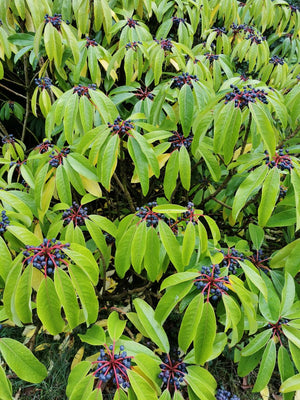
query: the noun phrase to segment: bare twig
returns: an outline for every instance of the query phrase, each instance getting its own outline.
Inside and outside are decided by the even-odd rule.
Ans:
[[[221,201],[215,197],[214,197],[211,199],[217,202],[217,203],[228,209],[232,210],[232,207]]]
[[[123,184],[120,180],[115,172],[114,172],[113,176],[119,186],[123,192],[128,202],[131,212],[135,213],[136,211],[134,206],[133,201],[129,192],[126,185],[126,181],[125,183],[123,178]],[[122,167],[121,170],[122,172]]]
[[[17,96],[21,97],[25,99],[27,99],[27,97],[15,91],[0,83],[0,87],[2,87],[6,90],[11,92]]]

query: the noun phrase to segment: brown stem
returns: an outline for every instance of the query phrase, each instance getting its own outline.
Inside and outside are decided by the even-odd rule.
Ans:
[[[26,101],[25,114],[23,124],[22,135],[21,140],[24,141],[25,136],[26,132],[26,128],[29,115],[30,107],[30,98],[29,89],[30,83],[28,71],[29,64],[28,61],[28,56],[26,55],[23,56],[24,62],[24,73],[25,77],[26,93]]]
[[[221,201],[215,197],[214,197],[211,199],[217,202],[217,203],[228,209],[232,210],[232,207]]]
[[[27,347],[32,351],[33,351],[35,343],[35,341],[39,331],[42,326],[42,324],[40,320],[37,323],[37,325],[34,332],[32,336],[27,344]]]
[[[210,195],[206,198],[203,200],[206,202],[213,198],[225,187],[232,177],[233,176],[233,172],[231,171],[229,171],[229,173],[223,182],[215,191],[215,192]]]
[[[120,188],[123,192],[128,202],[131,212],[134,213],[136,212],[133,202],[133,201],[129,192],[127,188],[125,179],[123,179],[123,184],[120,180],[115,172],[114,172],[113,176]],[[121,176],[122,174],[122,167],[121,169]]]
[[[295,132],[292,132],[289,136],[284,139],[279,143],[277,148],[278,148],[282,147],[285,142],[290,139],[294,137],[300,130],[300,125],[298,125],[294,131]]]
[[[25,99],[27,99],[27,97],[11,89],[0,83],[0,87],[2,87],[6,90],[11,92],[17,96],[21,97]]]

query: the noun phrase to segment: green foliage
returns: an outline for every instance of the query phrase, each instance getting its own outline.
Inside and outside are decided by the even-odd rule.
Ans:
[[[300,107],[300,10],[284,1],[249,0],[245,3],[223,0],[201,0],[197,2],[159,1],[55,0],[1,0],[0,5],[0,131],[2,142],[0,165],[0,321],[4,327],[33,324],[36,330],[28,346],[8,337],[0,338],[0,352],[6,364],[0,366],[1,399],[13,399],[12,387],[7,375],[8,367],[21,379],[36,384],[46,379],[47,369],[33,354],[35,337],[41,328],[50,336],[63,335],[74,337],[90,349],[92,355],[83,357],[84,347],[79,350],[69,371],[66,395],[69,399],[100,400],[108,394],[119,400],[184,399],[215,400],[217,383],[211,372],[215,361],[233,352],[238,374],[242,378],[255,371],[254,392],[261,392],[269,383],[275,370],[279,370],[278,387],[285,400],[291,400],[300,386],[300,289],[299,285],[300,171],[299,155]]]

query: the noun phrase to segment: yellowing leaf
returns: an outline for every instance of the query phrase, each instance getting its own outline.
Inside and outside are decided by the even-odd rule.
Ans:
[[[32,288],[36,291],[38,291],[39,287],[41,283],[44,278],[44,274],[39,270],[35,268],[33,268],[32,283]]]
[[[241,151],[241,147],[239,147],[234,153],[233,157],[233,161],[237,160],[237,159],[240,155]],[[245,147],[243,155],[244,154],[250,152],[252,148],[252,143],[247,143]]]
[[[22,333],[22,335],[28,337],[26,338],[31,338],[33,335],[36,327],[33,325],[28,325],[28,327],[27,325]]]
[[[84,346],[82,346],[78,351],[75,356],[72,362],[71,366],[71,370],[81,361],[84,353]]]
[[[181,70],[180,69],[177,62],[173,59],[171,57],[170,62],[172,64],[176,70],[177,71]]]
[[[100,352],[98,352],[88,357],[86,357],[85,361],[94,362],[92,361],[97,361],[98,356],[99,358]]]
[[[33,350],[36,351],[41,351],[49,347],[50,347],[50,343],[43,343],[39,345]]]
[[[98,183],[87,178],[81,175],[80,176],[80,177],[84,187],[86,190],[88,192],[96,197],[102,197],[102,191]]]
[[[260,393],[260,396],[261,394],[263,400],[268,400],[269,398],[269,390],[267,385]]]
[[[295,394],[294,400],[300,400],[300,390],[297,390]]]

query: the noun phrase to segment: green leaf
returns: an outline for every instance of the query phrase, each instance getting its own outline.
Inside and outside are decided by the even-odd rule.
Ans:
[[[0,349],[3,357],[5,361],[12,370],[17,374],[20,379],[33,383],[39,383],[46,378],[47,374],[47,370],[43,364],[37,360],[37,359],[27,347],[15,340],[8,338],[0,338]]]
[[[250,173],[242,183],[238,189],[234,198],[232,209],[232,216],[235,221],[238,215],[242,208],[246,203],[248,199],[253,193],[258,191],[268,172],[268,168],[266,165],[262,165]]]
[[[78,153],[72,153],[68,155],[68,161],[72,168],[81,175],[93,181],[98,181],[98,176],[96,175],[96,171],[91,165],[89,161],[82,155]]]
[[[216,319],[214,310],[212,306],[209,302],[205,302],[199,324],[197,328],[196,335],[194,340],[195,358],[196,363],[202,365],[205,363],[212,353],[213,349],[213,344],[215,339],[216,333]]]
[[[249,227],[249,232],[251,240],[255,249],[258,250],[260,249],[264,239],[264,231],[260,226],[250,223],[248,229]]]
[[[73,132],[76,120],[77,112],[78,114],[79,98],[78,96],[75,92],[68,100],[66,105],[65,106],[64,115],[64,119],[63,123],[65,136],[66,140],[69,144],[73,144]],[[47,24],[46,26],[50,25],[51,24]]]
[[[184,267],[183,265],[182,258],[181,249],[179,244],[171,229],[169,228],[165,222],[161,221],[159,221],[159,231],[161,239],[162,242],[164,246],[171,261],[175,267],[178,272],[182,272]]]
[[[179,152],[177,151],[173,151],[168,161],[166,168],[164,180],[164,192],[168,200],[169,199],[170,199],[173,192],[175,188],[179,170]]]
[[[265,388],[269,381],[272,375],[276,362],[276,347],[275,342],[271,339],[268,344],[264,351],[258,374],[255,384],[253,388],[253,392],[259,392]]]
[[[197,366],[188,366],[187,368],[188,374],[185,375],[185,379],[188,384],[199,398],[205,400],[215,400],[215,392],[217,384],[215,380],[211,374],[204,368]]]
[[[261,361],[264,349],[263,348],[251,356],[245,357],[242,356],[239,362],[238,369],[238,375],[241,377],[247,376],[250,372],[254,370],[255,368],[259,363]]]
[[[288,351],[284,346],[280,346],[278,353],[278,366],[280,374],[281,382],[283,382],[295,375],[295,370]],[[284,396],[284,400],[292,400],[294,397],[294,393],[289,393],[291,394],[285,394]]]
[[[202,141],[202,146],[200,145],[197,149],[195,154],[199,153],[200,157],[202,157],[203,158],[214,181],[217,182],[220,180],[221,174],[221,170],[218,162],[216,158],[213,154],[211,150],[206,147]]]
[[[151,340],[165,353],[169,353],[170,346],[169,345],[168,338],[160,323],[155,319],[154,310],[146,302],[141,299],[137,298],[138,299],[134,299],[133,303],[137,312],[140,321]]]
[[[136,372],[133,370],[127,370],[127,372],[129,379],[131,385],[135,393],[138,397],[139,400],[156,400],[158,399],[157,395],[154,390],[153,386],[150,385],[149,382]]]
[[[7,378],[2,366],[0,366],[0,376],[1,394],[1,399],[4,400],[11,400],[13,399],[12,394],[12,386],[10,382]]]
[[[150,281],[155,281],[159,275],[161,271],[160,253],[161,247],[161,243],[159,239],[157,231],[151,226],[147,231],[147,236],[145,239],[145,245],[146,245],[144,261],[144,266],[147,272],[148,277]],[[137,253],[140,246],[137,246],[134,251]],[[133,252],[134,245],[133,244],[132,249]],[[142,240],[142,238],[139,239]]]
[[[184,296],[188,294],[193,285],[193,282],[183,282],[167,289],[165,294],[160,300],[156,308],[155,313],[155,319],[163,325],[165,321],[173,309],[176,305]]]
[[[69,249],[64,249],[64,251],[72,261],[86,273],[86,275],[91,281],[95,285],[98,283],[99,275],[99,268],[97,263],[93,255],[88,248],[76,243],[72,243]]]
[[[184,233],[184,236],[182,248],[182,253],[183,265],[188,265],[190,261],[192,255],[194,251],[196,237],[195,228],[192,222],[189,222],[186,227],[186,229]]]
[[[50,278],[46,276],[42,281],[39,287],[37,294],[37,298],[36,302],[37,306],[37,312],[38,316],[46,329],[52,335],[56,335],[64,330],[65,323],[61,316],[61,303],[59,298],[56,292],[55,287],[53,282]]]
[[[185,352],[186,352],[195,337],[197,328],[199,324],[202,314],[204,303],[204,299],[203,294],[199,293],[190,303],[187,308],[183,317],[179,331],[178,338],[178,343],[180,348]]]
[[[183,272],[171,275],[162,282],[160,290],[162,291],[164,289],[168,287],[176,285],[186,281],[193,280],[199,276],[199,272],[194,272],[186,271],[188,272]]]
[[[80,311],[76,295],[75,290],[69,277],[65,271],[60,268],[56,268],[54,275],[54,281],[55,289],[65,313],[70,329],[74,329],[79,323],[79,311]]]
[[[56,187],[58,195],[61,201],[62,202],[68,204],[70,207],[72,203],[72,198],[70,184],[67,174],[63,166],[64,165],[59,165],[57,169],[56,170]]]
[[[71,371],[68,378],[68,382],[66,390],[66,394],[69,398],[74,390],[75,387],[78,382],[88,373],[91,368],[91,363],[87,361],[83,361],[75,365],[75,366]]]
[[[148,160],[141,147],[140,144],[135,138],[129,137],[128,144],[128,150],[131,157],[134,163],[136,170],[138,176],[141,184],[142,190],[144,196],[148,193],[149,187],[149,177]]]
[[[290,274],[286,272],[285,275],[285,282],[284,287],[282,291],[281,298],[281,302],[280,315],[284,316],[288,313],[289,313],[293,305],[295,296],[295,284],[294,280]]]
[[[238,260],[239,265],[241,266],[245,274],[254,285],[258,288],[265,298],[267,301],[268,299],[268,294],[266,285],[264,281],[261,277],[258,271],[258,270],[250,261],[246,260],[244,262],[240,260]]]
[[[279,392],[285,393],[294,392],[292,391],[300,390],[300,374],[297,374],[289,378],[285,381],[282,384],[279,390],[281,391]]]
[[[103,345],[106,341],[106,337],[105,332],[101,326],[95,324],[90,328],[87,330],[85,334],[78,334],[78,337],[79,335],[81,341],[95,346]]]
[[[32,283],[32,263],[26,267],[23,273],[18,281],[16,285],[15,298],[15,309],[20,320],[24,323],[32,323],[31,297],[32,289],[31,287]]]
[[[9,250],[3,238],[0,235],[0,275],[4,281],[5,281],[10,270],[10,265],[12,260],[10,251]]]
[[[268,174],[264,182],[262,189],[262,194],[260,203],[258,209],[258,222],[260,226],[264,227],[267,223],[274,209],[276,201],[277,200],[280,188],[280,173],[278,168],[272,168]]]
[[[252,339],[250,341],[248,345],[243,349],[241,353],[243,357],[247,357],[254,354],[261,349],[265,347],[270,338],[272,333],[272,329],[271,328],[265,330],[261,332]]]
[[[293,169],[291,172],[291,181],[295,192],[296,212],[296,219],[297,223],[296,230],[299,230],[300,228],[300,174],[298,170]]]
[[[185,146],[181,146],[179,153],[179,167],[180,177],[183,187],[187,190],[191,189],[190,188],[191,178],[191,166],[190,157],[188,152]]]
[[[119,314],[115,311],[113,311],[109,316],[107,321],[108,331],[111,339],[115,341],[117,341],[121,336],[124,330],[126,325],[126,321],[122,320],[119,319]]]
[[[224,304],[226,312],[226,319],[225,332],[230,328],[234,329],[233,330],[237,327],[242,315],[240,307],[237,303],[234,298],[230,296],[225,295],[221,297]]]
[[[186,137],[189,135],[191,128],[193,120],[194,100],[194,99],[191,87],[187,84],[184,84],[182,88],[180,90],[178,98],[179,108],[179,116],[184,136]]]
[[[110,138],[105,147],[101,164],[101,171],[100,180],[104,187],[108,190],[110,190],[110,181],[113,174],[117,165],[119,150],[119,146],[120,140],[118,135],[115,135]]]
[[[282,325],[282,330],[285,336],[294,344],[299,348],[300,348],[300,330],[292,326],[286,325]]]
[[[265,147],[271,157],[275,154],[276,138],[275,129],[271,122],[269,117],[264,109],[264,105],[257,102],[253,103],[249,102],[249,108],[252,116],[255,122],[257,130],[261,136],[264,142]]]
[[[123,236],[117,244],[117,247],[115,257],[115,266],[117,274],[122,278],[123,278],[125,274],[130,267],[130,261],[132,241],[135,233],[136,228],[135,226],[131,226]]]
[[[75,265],[70,265],[68,269],[70,275],[74,286],[79,297],[81,305],[82,305],[83,311],[86,321],[88,325],[95,322],[97,318],[99,309],[98,301],[95,292],[94,288],[91,282],[87,278],[86,273]]]

